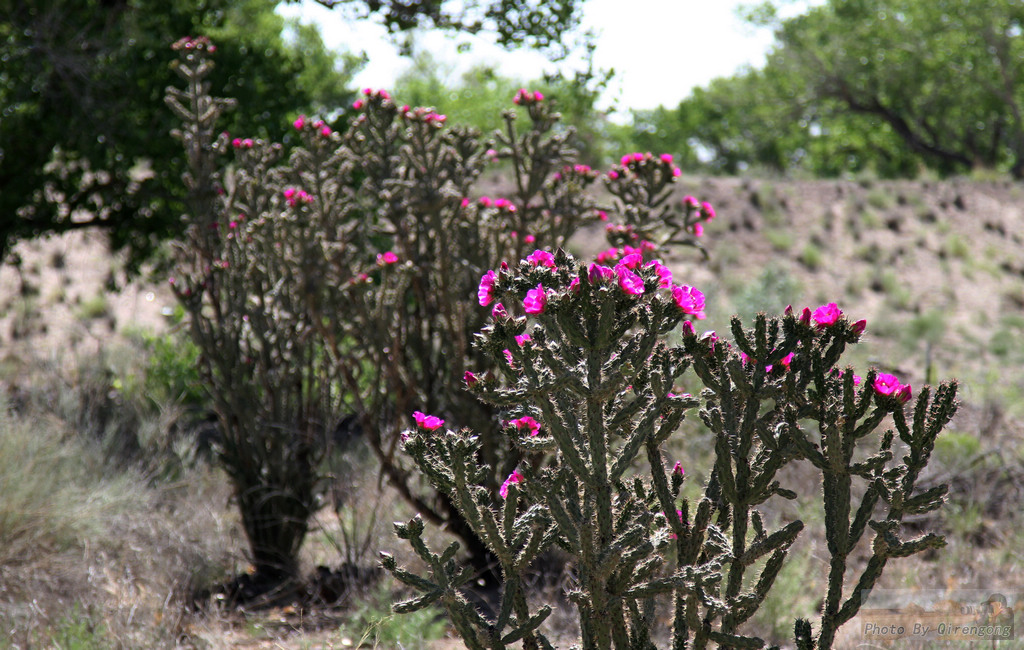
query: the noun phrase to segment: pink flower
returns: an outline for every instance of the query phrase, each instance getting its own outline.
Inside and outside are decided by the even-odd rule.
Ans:
[[[643,257],[640,252],[627,254],[620,260],[619,264],[624,266],[629,269],[635,269],[639,267],[643,264]]]
[[[695,209],[699,206],[699,202],[694,196],[690,195],[685,195],[682,200],[683,205],[691,209]]]
[[[526,416],[508,421],[509,426],[514,426],[517,430],[528,429],[531,436],[537,436],[540,429],[540,424],[533,418],[529,416]]]
[[[488,306],[493,300],[493,289],[497,276],[493,270],[488,270],[482,277],[478,289],[478,301],[481,306]]]
[[[832,302],[819,307],[812,313],[812,317],[819,328],[824,328],[832,325],[844,314],[838,307],[836,303]]]
[[[417,426],[428,431],[433,431],[443,426],[444,420],[432,415],[427,415],[418,410],[413,413],[413,418],[416,422]]]
[[[682,326],[683,336],[696,336],[695,329],[691,321],[683,321]]]
[[[463,378],[467,386],[472,386],[478,381],[477,378],[473,372],[466,370]]]
[[[672,473],[681,476],[685,475],[685,471],[680,462],[676,462],[673,468]]]
[[[881,395],[894,395],[899,398],[902,402],[906,402],[910,400],[912,396],[912,390],[910,384],[904,385],[893,375],[886,373],[879,373],[876,377],[873,386],[876,392]]]
[[[704,232],[704,225],[698,222],[693,225],[694,236],[699,238],[703,236]]]
[[[683,518],[683,514],[681,510],[676,510],[676,514],[678,521],[682,524],[686,523]],[[671,533],[670,536],[671,539],[677,539],[678,537],[676,533]]]
[[[604,280],[609,280],[615,276],[615,272],[611,268],[595,263],[591,263],[588,268],[588,279],[592,285]]]
[[[624,265],[620,264],[615,267],[615,271],[618,277],[618,283],[625,293],[629,295],[638,295],[643,294],[645,289],[643,279]]]
[[[514,337],[517,343],[520,347],[523,346],[526,341],[531,341],[531,336],[527,333],[523,333],[525,334],[517,335]]]
[[[809,325],[812,317],[812,312],[808,307],[804,307],[802,311],[800,318],[800,322],[805,325]]]
[[[645,265],[648,266],[653,267],[659,278],[659,288],[669,288],[672,284],[672,273],[670,269],[664,265],[658,260],[654,260]]]
[[[619,176],[618,172],[614,169],[608,171],[607,175],[609,179],[614,180],[618,178]]]
[[[794,353],[791,352],[782,358],[779,363],[787,369],[789,369],[792,361],[794,357]]]
[[[574,277],[570,283],[568,287],[568,292],[575,294],[579,293],[580,289],[580,282],[579,277]]]
[[[363,107],[364,103],[363,99],[358,99],[353,102],[352,106],[354,110],[359,110]]]
[[[320,127],[320,135],[324,137],[328,137],[330,136],[332,132],[330,128],[325,125]]]
[[[855,322],[852,327],[853,332],[858,335],[862,334],[866,328],[866,319],[862,319]]]
[[[665,153],[660,155],[660,160],[665,163],[668,164],[672,164],[673,160],[673,156],[670,154]]]
[[[293,123],[293,125],[296,130],[300,130],[304,127],[305,121],[305,115],[300,115]]]
[[[709,202],[702,202],[701,205],[701,212],[703,217],[709,222],[715,218],[716,214],[714,209]]]
[[[496,303],[492,310],[491,315],[495,320],[499,320],[508,318],[509,316],[507,312],[502,303],[498,302],[500,303]]]
[[[526,258],[534,267],[541,265],[551,268],[556,268],[555,259],[552,253],[542,250],[536,250]]]
[[[547,296],[544,287],[539,283],[537,287],[528,291],[524,300],[524,309],[527,314],[540,314],[544,312],[547,302]]]
[[[600,209],[597,213],[599,219],[604,222],[607,222],[609,218],[606,212],[601,210]]]
[[[705,297],[703,293],[697,289],[688,285],[674,286],[672,290],[673,298],[684,314],[694,315],[697,319],[705,319]]]
[[[523,482],[525,477],[517,471],[513,471],[500,487],[499,494],[503,499],[507,499],[509,488],[510,485]]]
[[[536,238],[535,236],[531,234],[527,234],[524,238],[524,242],[528,244],[532,244],[536,242]],[[514,206],[512,206],[512,210],[514,211]]]
[[[502,351],[507,362],[510,367],[514,367],[514,359],[510,350],[506,349]]]
[[[385,252],[377,255],[377,265],[383,266],[393,264],[398,261],[398,257],[394,252],[390,251]]]

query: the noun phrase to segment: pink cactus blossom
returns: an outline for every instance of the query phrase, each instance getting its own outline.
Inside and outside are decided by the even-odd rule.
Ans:
[[[499,490],[499,494],[503,499],[507,499],[509,488],[510,485],[523,482],[526,478],[517,471],[513,471],[503,483]]]
[[[865,331],[867,323],[865,319],[862,319],[855,322],[852,326],[852,330],[855,334],[860,335]]]
[[[526,429],[530,431],[530,436],[537,436],[540,429],[540,425],[533,417],[527,416],[511,420],[507,423],[511,426],[513,426],[518,430]]]
[[[629,269],[634,270],[643,265],[643,257],[641,253],[637,252],[638,253],[631,253],[622,257],[618,265],[624,266]]]
[[[588,279],[592,285],[605,280],[609,280],[615,277],[615,272],[611,268],[595,263],[591,263],[588,268]]]
[[[478,289],[478,301],[481,306],[488,306],[493,300],[493,290],[497,277],[493,270],[488,270],[482,277]]]
[[[685,471],[680,462],[676,462],[673,468],[672,473],[681,476],[685,475]]]
[[[305,124],[305,115],[300,115],[293,123],[294,128],[301,131]]]
[[[685,195],[682,200],[683,205],[691,209],[695,209],[699,207],[699,202],[694,196],[690,195]]]
[[[413,418],[416,422],[417,426],[427,431],[433,431],[443,426],[444,420],[432,415],[427,415],[420,411],[415,411],[413,414]]]
[[[543,313],[547,304],[547,295],[543,286],[539,283],[537,287],[528,291],[524,300],[524,309],[526,313],[535,315]]]
[[[518,345],[522,347],[526,342],[531,340],[530,334],[524,333],[525,334],[517,335],[514,337]]]
[[[879,373],[876,377],[873,386],[876,392],[881,395],[893,395],[899,398],[902,402],[906,402],[910,400],[912,396],[912,390],[910,384],[904,385],[893,375],[886,373]]]
[[[578,294],[580,290],[580,281],[579,277],[574,277],[570,283],[568,287],[568,291],[574,294]]]
[[[492,310],[491,315],[496,320],[501,320],[506,319],[510,316],[501,302],[496,303]]]
[[[711,204],[707,202],[703,202],[701,205],[701,213],[704,219],[709,222],[715,218],[716,214],[714,209]]]
[[[473,386],[478,380],[474,373],[469,370],[465,371],[463,379],[467,386]]]
[[[658,260],[654,260],[645,264],[648,266],[653,267],[659,278],[659,288],[669,288],[672,284],[672,271]]]
[[[687,285],[674,286],[672,292],[674,301],[684,314],[692,315],[699,320],[705,318],[705,297],[703,293],[694,287]]]
[[[671,154],[665,153],[666,154],[661,154],[659,158],[663,162],[667,164],[672,164],[673,162],[673,157]]]
[[[390,251],[385,252],[377,255],[377,264],[381,266],[390,265],[398,262],[398,257],[394,252]]]
[[[534,266],[544,266],[550,268],[554,268],[556,267],[554,255],[548,251],[540,250],[536,250],[525,258]]]
[[[812,317],[819,328],[829,327],[835,323],[842,317],[843,313],[838,307],[836,303],[832,302],[819,307],[812,313]]]
[[[643,279],[623,264],[619,264],[615,268],[619,286],[627,295],[640,295],[644,293],[645,289]]]

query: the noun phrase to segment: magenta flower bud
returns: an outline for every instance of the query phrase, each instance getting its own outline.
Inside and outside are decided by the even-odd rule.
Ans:
[[[499,490],[500,495],[503,499],[507,499],[509,488],[510,485],[523,482],[525,477],[517,471],[513,471],[505,481],[504,481]]]
[[[800,322],[805,325],[809,325],[812,317],[812,311],[806,306],[802,311],[800,318]]]
[[[792,316],[794,312],[793,309],[793,308],[791,304],[787,306],[784,311],[784,315],[788,316]]]
[[[574,277],[570,283],[568,287],[568,291],[574,294],[578,294],[580,290],[580,282],[579,277]]]
[[[663,162],[667,164],[672,164],[673,160],[673,156],[670,154],[666,153],[660,155],[660,160]]]
[[[493,270],[488,270],[482,277],[478,289],[478,301],[481,306],[488,306],[493,300],[493,288],[497,277]]]
[[[694,196],[690,195],[685,195],[682,200],[683,205],[691,209],[695,209],[699,207],[699,202]]]
[[[393,251],[389,251],[377,255],[377,264],[381,266],[390,265],[395,263],[399,260],[397,256]]]
[[[478,381],[477,378],[473,372],[466,370],[463,378],[467,386],[472,386]]]
[[[709,222],[715,218],[716,214],[714,209],[709,202],[702,202],[701,205],[701,212],[703,217]]]
[[[526,313],[535,315],[543,313],[546,307],[547,301],[547,296],[544,287],[539,283],[537,287],[528,291],[524,300],[524,309]]]
[[[688,320],[682,322],[682,331],[684,336],[696,336],[695,329],[692,322]]]
[[[300,130],[304,127],[305,123],[305,115],[300,115],[293,123],[293,125],[296,130]]]
[[[540,429],[540,424],[533,418],[529,416],[525,416],[520,418],[509,421],[508,424],[515,427],[520,430],[524,429],[528,429],[530,433],[530,436],[537,436]]]
[[[680,462],[676,462],[673,468],[672,473],[681,476],[685,475],[685,471]]]
[[[514,337],[517,344],[521,347],[526,343],[524,342],[531,341],[531,336],[527,333],[523,333],[525,334],[517,335]]]
[[[496,303],[491,312],[492,317],[496,320],[500,320],[507,319],[509,316],[506,310],[500,301],[499,303]]]
[[[852,327],[853,332],[858,335],[862,334],[866,330],[866,319],[862,319],[855,322]]]
[[[907,384],[901,387],[897,394],[898,398],[904,403],[910,401],[912,397],[912,390],[911,385]]]
[[[604,280],[608,280],[614,277],[615,273],[611,268],[595,263],[591,263],[588,268],[588,279],[592,285]]]
[[[664,265],[658,260],[654,260],[646,265],[648,266],[652,266],[659,277],[659,288],[668,288],[672,286],[672,273],[670,269]]]
[[[415,411],[412,416],[418,427],[430,431],[436,430],[444,425],[444,420],[432,415],[427,415],[420,411]]]

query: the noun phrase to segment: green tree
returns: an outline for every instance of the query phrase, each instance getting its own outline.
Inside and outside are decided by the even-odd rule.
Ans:
[[[228,117],[230,133],[279,139],[289,119],[299,112],[334,113],[351,102],[350,80],[360,59],[328,53],[314,27],[292,26],[293,39],[285,38],[285,21],[273,12],[280,0],[185,0],[168,4],[145,0],[0,0],[0,225],[0,261],[16,240],[96,226],[108,232],[114,249],[129,249],[134,263],[144,260],[164,238],[182,232],[181,159],[169,132],[174,125],[161,100],[164,88],[174,82],[167,64],[169,45],[182,36],[208,35],[220,49],[221,62],[210,82],[245,108]],[[423,26],[470,32],[490,31],[503,46],[529,45],[558,56],[568,51],[564,36],[578,25],[580,0],[497,0],[456,3],[440,0],[411,3],[401,0],[319,0],[324,5],[350,11],[352,19],[376,17],[395,35]]]
[[[592,66],[570,74],[558,73],[527,81],[503,75],[492,66],[478,65],[467,71],[453,83],[448,80],[450,73],[427,52],[419,52],[413,57],[412,64],[397,80],[393,93],[401,104],[432,106],[454,122],[475,127],[486,135],[505,128],[502,113],[518,90],[524,87],[541,93],[547,100],[555,102],[566,126],[573,128],[575,133],[570,143],[580,152],[581,161],[593,165],[605,165],[622,152],[628,140],[608,118],[608,112],[596,107],[598,97],[612,73],[595,71]]]
[[[753,18],[776,27],[778,47],[769,64],[802,81],[819,110],[865,116],[877,128],[886,128],[926,164],[945,174],[978,167],[1010,170],[1018,179],[1024,175],[1024,4],[1011,0],[832,0],[795,18],[780,20],[772,2],[761,5]]]
[[[314,28],[295,27],[293,40],[284,39],[285,20],[274,14],[274,0],[188,0],[168,4],[145,0],[0,0],[0,60],[4,60],[0,83],[0,260],[17,239],[96,226],[108,231],[114,248],[129,248],[135,261],[143,259],[162,239],[181,231],[180,149],[169,134],[175,123],[162,101],[163,89],[174,80],[168,66],[170,44],[184,35],[210,35],[220,46],[222,64],[213,81],[251,108],[229,115],[229,130],[242,135],[280,136],[290,115],[300,108],[325,111],[350,101],[349,80],[357,64],[355,57],[339,57],[326,51]]]

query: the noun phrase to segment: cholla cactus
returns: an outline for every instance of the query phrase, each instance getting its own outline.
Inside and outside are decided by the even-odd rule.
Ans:
[[[336,369],[317,342],[316,333],[297,288],[305,286],[317,272],[308,255],[308,244],[319,224],[306,218],[308,203],[303,196],[265,190],[284,181],[276,171],[282,147],[248,139],[234,139],[215,134],[217,116],[230,102],[210,98],[205,77],[213,66],[204,55],[213,50],[206,39],[184,39],[175,45],[181,56],[174,68],[187,82],[187,90],[168,89],[168,104],[186,125],[179,133],[188,156],[189,226],[184,240],[176,247],[177,269],[170,285],[189,316],[189,332],[201,351],[202,368],[222,429],[217,456],[232,481],[257,576],[271,586],[296,576],[298,552],[307,531],[307,519],[317,507],[322,478],[320,467],[328,434],[340,415],[340,398],[331,383]],[[218,156],[233,150],[237,166],[225,172],[218,164]]]
[[[222,420],[243,440],[260,410],[252,407],[250,383],[297,373],[306,379],[288,383],[300,392],[293,403],[311,405],[304,391],[321,390],[324,422],[345,404],[357,418],[388,479],[424,517],[462,537],[479,570],[490,566],[491,556],[446,494],[423,488],[405,457],[397,453],[402,430],[412,409],[426,410],[463,423],[482,433],[477,460],[490,471],[484,482],[495,489],[525,455],[500,433],[494,409],[462,389],[471,369],[484,367],[487,358],[470,344],[488,316],[474,300],[480,276],[499,258],[515,259],[537,249],[562,247],[580,226],[600,216],[587,192],[600,175],[577,161],[550,101],[535,92],[521,91],[515,100],[530,118],[525,128],[512,110],[505,114],[506,129],[490,143],[471,131],[448,125],[445,117],[425,107],[398,106],[386,91],[364,89],[347,129],[337,133],[321,121],[303,116],[294,121],[293,147],[243,137],[215,136],[215,122],[225,102],[211,98],[202,80],[211,65],[206,47],[185,47],[179,69],[190,85],[186,92],[170,89],[170,105],[186,123],[182,133],[189,159],[190,239],[180,250],[181,268],[174,286],[191,315],[193,332],[204,352]],[[487,164],[508,159],[516,188],[507,198],[479,194],[474,185]],[[277,391],[264,401],[286,398],[286,391]],[[232,155],[227,165],[217,157]]]
[[[845,346],[858,342],[864,322],[849,323],[834,304],[777,320],[759,316],[751,332],[733,322],[734,345],[710,333],[699,337],[690,319],[703,317],[703,293],[675,283],[658,264],[631,253],[613,268],[581,264],[559,251],[545,264],[529,258],[486,277],[479,291],[497,303],[478,343],[500,369],[501,377],[473,381],[471,390],[505,412],[507,437],[526,454],[546,452],[549,461],[519,464],[497,491],[482,480],[491,470],[479,464],[480,438],[470,428],[445,429],[443,420],[420,413],[403,446],[432,484],[449,496],[500,562],[505,584],[497,617],[487,618],[469,604],[460,590],[471,577],[455,561],[457,544],[438,554],[426,547],[420,519],[395,526],[429,567],[427,576],[413,575],[385,554],[383,564],[399,579],[423,593],[395,608],[406,612],[440,601],[469,648],[504,648],[521,640],[526,648],[552,647],[541,628],[550,608],[532,608],[522,580],[537,555],[556,545],[575,558],[576,586],[567,596],[578,610],[583,648],[653,648],[658,634],[670,636],[672,647],[762,647],[765,642],[741,630],[763,601],[803,525],[798,521],[768,532],[756,507],[771,499],[797,496],[775,478],[791,462],[808,462],[823,473],[823,505],[831,564],[817,639],[803,620],[797,626],[800,647],[830,647],[836,629],[858,611],[860,590],[872,587],[888,560],[943,545],[937,534],[908,541],[899,536],[903,515],[930,511],[940,506],[946,486],[920,492],[916,484],[938,434],[955,412],[955,383],[941,386],[932,400],[928,388],[919,396],[911,426],[902,411],[911,389],[872,370],[859,384],[851,369],[837,370]],[[663,447],[687,413],[695,408],[716,440],[716,463],[697,503],[680,498],[683,470],[664,457]],[[869,528],[874,531],[870,560],[856,579],[857,592],[843,600],[848,558]],[[874,455],[854,461],[854,449],[890,415],[906,451],[901,462],[894,462],[894,432],[885,432]],[[705,388],[699,397],[677,393],[674,387],[689,368]],[[658,632],[659,607],[671,612],[672,629]],[[682,344],[673,348],[665,340],[681,328]],[[867,483],[862,497],[855,497],[854,480]]]

